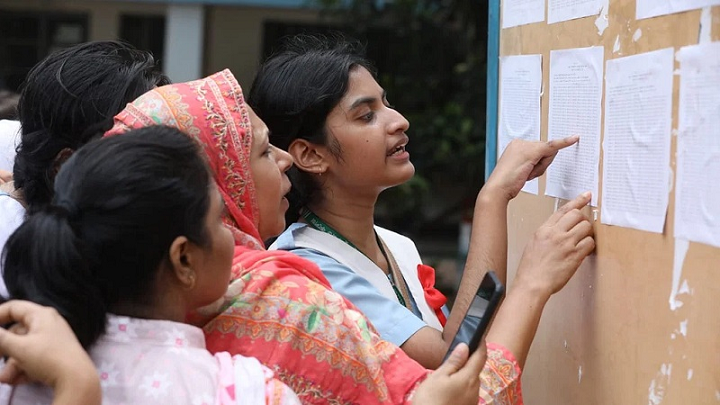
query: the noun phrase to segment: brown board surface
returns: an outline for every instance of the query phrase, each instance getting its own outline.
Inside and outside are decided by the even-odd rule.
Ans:
[[[535,405],[574,404],[720,404],[720,249],[697,243],[690,243],[682,268],[681,280],[686,280],[692,292],[678,297],[685,305],[673,311],[669,304],[672,283],[675,242],[673,232],[674,192],[671,187],[664,234],[656,234],[622,227],[602,225],[599,217],[594,223],[597,247],[596,253],[586,260],[565,289],[553,297],[547,305],[524,372],[523,382],[525,403]],[[548,139],[549,78],[550,50],[603,46],[606,60],[672,47],[677,51],[684,46],[697,44],[699,39],[701,9],[642,20],[635,20],[635,0],[609,0],[608,28],[599,36],[595,16],[553,24],[537,23],[500,30],[500,56],[542,54],[544,92],[541,102],[542,139]],[[526,243],[534,232],[555,209],[556,199],[544,195],[545,181],[542,177],[539,196],[522,193],[510,204],[509,213],[508,280],[512,279]],[[678,128],[679,75],[674,75],[672,129]],[[712,41],[720,41],[720,6],[711,9]],[[675,174],[676,137],[672,136],[671,167]],[[639,27],[643,35],[635,42],[632,37]],[[615,42],[619,36],[620,52],[613,53]],[[602,194],[602,150],[599,190]],[[679,333],[685,327],[686,335]]]

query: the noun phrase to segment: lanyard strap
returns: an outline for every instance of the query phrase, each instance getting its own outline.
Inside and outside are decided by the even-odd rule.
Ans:
[[[306,208],[302,210],[302,216],[311,226],[320,231],[331,235],[339,239],[365,256],[373,263],[375,262],[350,241],[311,211]],[[391,275],[392,274],[387,274],[387,278],[391,285],[398,300],[403,306],[407,307],[406,301],[403,297]],[[379,240],[377,233],[375,235],[379,247],[388,264],[389,268],[391,265],[388,255]]]

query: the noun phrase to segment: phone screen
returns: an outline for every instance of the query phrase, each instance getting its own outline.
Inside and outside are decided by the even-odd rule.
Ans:
[[[471,339],[478,327],[487,309],[489,302],[494,290],[494,285],[486,286],[482,286],[475,296],[459,329],[455,339],[461,338],[460,342],[469,343]]]
[[[504,289],[497,279],[488,273],[484,278],[472,302],[448,351],[448,355],[461,342],[469,345],[471,352],[475,350],[484,336],[486,330],[503,294]]]

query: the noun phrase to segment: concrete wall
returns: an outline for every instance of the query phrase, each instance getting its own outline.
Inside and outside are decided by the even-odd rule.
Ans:
[[[263,31],[263,24],[265,20],[313,23],[318,21],[318,11],[305,9],[289,10],[266,8],[236,7],[226,6],[209,7],[206,13],[206,46],[204,71],[209,74],[227,68],[231,69],[244,89],[249,90],[251,84],[261,60]]]
[[[88,17],[88,40],[107,40],[116,39],[119,33],[120,15],[125,14],[156,15],[165,15],[167,8],[165,4],[133,2],[105,2],[82,0],[63,1],[53,0],[0,0],[0,10],[37,11],[53,11],[79,13],[86,13]]]
[[[204,7],[204,48],[200,54],[203,59],[200,63],[200,71],[204,76],[227,68],[231,69],[243,86],[248,89],[259,65],[262,51],[263,25],[265,20],[312,23],[319,21],[317,10],[269,8],[242,6],[191,6],[191,8]],[[60,12],[86,13],[88,17],[88,40],[116,39],[119,33],[120,15],[125,14],[156,15],[172,16],[171,7],[180,9],[185,6],[170,6],[159,3],[135,2],[114,2],[86,0],[0,0],[0,10],[44,11],[53,10]],[[196,59],[190,60],[188,54],[174,55],[165,54],[164,58],[167,72],[177,72],[175,80],[188,80],[194,78]],[[187,44],[185,40],[178,42],[166,37],[166,52],[178,47],[167,47],[167,44]],[[168,19],[168,27],[171,32],[174,25]]]

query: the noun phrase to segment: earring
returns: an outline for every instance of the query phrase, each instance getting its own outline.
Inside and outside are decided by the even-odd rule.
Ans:
[[[195,277],[195,273],[188,275],[188,283],[185,287],[186,290],[192,290],[195,286],[195,281],[196,283]]]

